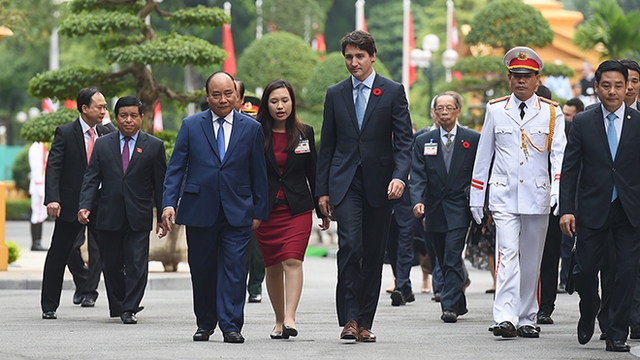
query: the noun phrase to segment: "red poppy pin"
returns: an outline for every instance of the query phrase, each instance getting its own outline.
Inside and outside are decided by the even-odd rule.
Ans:
[[[376,96],[380,96],[382,93],[381,89],[379,88],[374,88],[373,90],[373,94]]]
[[[138,153],[142,153],[142,149],[138,147],[137,146],[136,150]]]
[[[468,149],[470,147],[470,143],[466,141],[463,141],[462,143],[462,147],[466,149]]]

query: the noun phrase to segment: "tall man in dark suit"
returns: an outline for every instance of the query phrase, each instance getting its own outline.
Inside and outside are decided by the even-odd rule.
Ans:
[[[163,200],[163,220],[168,227],[175,219],[176,223],[186,225],[187,240],[194,297],[194,309],[198,328],[193,337],[193,341],[208,341],[216,326],[220,326],[225,342],[240,343],[245,341],[241,333],[245,300],[245,287],[247,274],[246,259],[251,231],[268,218],[267,181],[263,134],[260,124],[253,119],[234,110],[237,94],[233,77],[225,72],[216,72],[206,80],[207,100],[211,109],[189,117],[183,120],[167,170]],[[184,178],[185,183],[183,195],[180,190]]]
[[[560,211],[562,215],[560,221],[561,230],[567,234],[577,234],[576,253],[577,268],[574,272],[575,287],[580,295],[580,318],[577,329],[579,342],[585,345],[591,338],[600,301],[597,290],[597,274],[606,251],[607,236],[611,233],[615,248],[615,261],[612,292],[608,318],[610,322],[607,330],[606,351],[631,351],[626,341],[640,254],[640,220],[637,216],[640,212],[640,161],[637,144],[640,137],[640,114],[624,104],[628,75],[627,68],[618,61],[609,60],[600,64],[596,72],[596,92],[601,101],[601,105],[576,115],[574,119],[565,153],[562,170]]]
[[[410,192],[412,197],[414,215],[418,218],[426,217],[426,229],[434,243],[435,250],[444,276],[444,287],[441,295],[442,321],[451,323],[457,321],[457,317],[468,312],[464,292],[465,278],[462,254],[471,219],[469,209],[468,194],[475,157],[480,134],[474,131],[458,126],[457,120],[461,110],[461,105],[456,97],[447,93],[435,96],[434,109],[439,118],[440,128],[419,135],[414,145]]]
[[[157,208],[158,220],[156,231],[162,238],[167,232],[161,218],[161,208],[163,183],[166,170],[165,149],[162,141],[140,130],[143,118],[143,104],[135,97],[128,96],[118,99],[115,108],[116,120],[119,130],[101,138],[96,142],[89,166],[85,173],[79,202],[78,221],[83,224],[89,223],[89,216],[98,206],[101,210],[96,222],[111,316],[119,316],[124,324],[137,324],[136,313],[140,310],[139,306],[147,283],[149,255],[149,234],[152,229],[154,202]]]
[[[332,216],[330,206],[334,207],[333,215],[337,218],[340,249],[338,253],[338,279],[336,297],[339,326],[344,326],[340,339],[373,342],[377,340],[371,329],[379,297],[383,259],[389,228],[392,206],[402,195],[407,184],[411,161],[412,128],[406,97],[402,85],[376,74],[372,67],[377,52],[374,39],[369,33],[357,30],[348,34],[340,41],[347,68],[352,76],[339,83],[328,88],[324,108],[324,118],[318,162],[316,189],[322,214]]]
[[[64,276],[64,271],[75,243],[79,233],[84,231],[84,226],[77,221],[78,202],[84,173],[96,139],[109,131],[100,124],[107,111],[107,104],[104,96],[96,87],[80,89],[77,98],[77,104],[80,114],[79,119],[56,128],[55,135],[48,158],[45,182],[45,202],[48,215],[56,219],[51,245],[46,257],[43,273],[41,304],[44,319],[56,319]],[[96,290],[100,275],[100,266],[94,266],[98,270],[92,273],[88,270],[81,290],[77,288],[74,303],[84,303],[87,299],[92,300],[86,305],[93,306],[97,294]],[[99,251],[90,252],[90,261],[99,265]],[[96,237],[89,236],[90,250],[93,245],[92,240]],[[89,232],[95,232],[95,226],[88,226]],[[82,269],[82,261],[77,259],[80,264],[76,267]]]

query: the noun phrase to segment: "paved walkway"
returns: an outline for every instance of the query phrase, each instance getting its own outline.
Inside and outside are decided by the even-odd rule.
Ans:
[[[604,352],[604,342],[598,340],[599,330],[591,342],[584,346],[578,344],[575,330],[578,319],[577,295],[559,294],[553,325],[543,325],[540,339],[505,339],[493,337],[487,330],[492,321],[492,296],[484,293],[491,283],[489,272],[469,268],[472,284],[467,290],[469,313],[454,324],[445,324],[440,319],[440,305],[430,300],[431,294],[416,293],[416,301],[403,307],[391,307],[388,295],[382,292],[373,330],[378,337],[378,343],[343,343],[338,339],[340,331],[335,315],[334,296],[336,273],[335,257],[307,258],[305,262],[305,285],[296,323],[300,336],[286,340],[270,340],[269,335],[273,326],[273,315],[265,289],[263,303],[246,305],[243,334],[247,340],[243,345],[222,343],[222,334],[217,330],[208,343],[195,343],[190,339],[196,327],[192,307],[189,275],[186,264],[180,264],[177,273],[164,273],[160,263],[151,263],[150,282],[142,304],[147,308],[138,315],[138,325],[124,325],[117,319],[109,319],[103,284],[95,308],[82,308],[72,304],[72,284],[63,292],[57,320],[42,320],[39,304],[41,275],[45,252],[29,252],[29,224],[25,222],[8,222],[7,227],[7,240],[14,240],[24,247],[21,259],[6,272],[0,272],[0,359],[65,359],[88,358],[111,359],[286,359],[337,359],[354,358],[377,359],[634,359],[640,355],[640,341],[628,340],[633,349],[631,354]],[[415,291],[419,291],[421,275],[418,267],[411,272]],[[384,266],[383,289],[391,282],[391,268]],[[49,221],[45,227],[44,234],[51,234],[52,225]],[[29,284],[22,288],[14,284]]]

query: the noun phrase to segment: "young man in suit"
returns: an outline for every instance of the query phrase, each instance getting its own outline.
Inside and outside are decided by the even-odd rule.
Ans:
[[[80,115],[78,120],[57,127],[47,162],[45,181],[45,201],[48,215],[56,219],[50,247],[44,264],[41,299],[42,319],[56,319],[61,293],[65,267],[73,260],[70,256],[79,233],[84,231],[84,226],[77,221],[78,202],[83,178],[96,138],[110,131],[100,124],[107,111],[107,105],[104,95],[95,87],[80,89],[77,98],[77,104]],[[81,281],[76,282],[76,286],[81,285],[74,296],[74,303],[93,307],[98,294],[96,290],[100,276],[100,261],[94,236],[89,236],[90,268],[83,276]],[[76,257],[77,268],[83,270],[82,261]],[[95,232],[95,226],[88,225],[89,233]]]
[[[338,253],[338,279],[336,297],[339,326],[344,326],[340,339],[373,342],[377,340],[371,330],[380,292],[382,267],[393,204],[401,197],[407,184],[411,161],[412,130],[406,97],[402,85],[376,74],[373,67],[377,52],[374,39],[369,33],[358,30],[346,35],[341,41],[341,46],[347,68],[352,76],[339,83],[328,88],[324,108],[324,116],[317,170],[316,193],[322,213],[326,216],[335,216],[338,222],[338,232],[340,249]]]
[[[419,135],[414,146],[410,188],[414,215],[418,218],[426,217],[426,229],[433,242],[444,277],[444,287],[441,295],[442,321],[450,323],[456,322],[458,316],[468,313],[464,291],[466,279],[462,257],[462,253],[471,219],[469,211],[468,193],[476,151],[480,134],[472,130],[466,129],[456,123],[461,110],[461,105],[455,96],[447,94],[440,94],[435,97],[434,110],[439,118],[440,128]]]
[[[259,226],[262,220],[268,219],[267,181],[263,133],[260,124],[253,119],[234,110],[237,99],[237,92],[233,77],[226,72],[216,72],[206,80],[207,101],[211,109],[184,119],[178,134],[165,179],[162,218],[168,228],[173,221],[186,226],[187,242],[189,249],[189,261],[194,297],[194,309],[198,328],[193,337],[193,341],[208,341],[216,326],[220,327],[225,342],[244,343],[244,338],[241,333],[245,300],[245,287],[247,274],[246,261],[251,231]],[[185,190],[181,193],[182,182]]]
[[[562,169],[561,192],[561,214],[560,225],[563,232],[569,235],[577,234],[575,257],[577,264],[574,274],[575,287],[580,295],[580,318],[577,329],[579,343],[585,344],[591,339],[600,302],[597,290],[597,273],[607,246],[607,236],[611,233],[615,251],[615,260],[611,298],[608,314],[609,325],[606,331],[606,351],[627,352],[631,350],[626,341],[629,329],[629,317],[632,306],[640,255],[640,221],[637,215],[640,211],[640,189],[637,184],[640,173],[637,140],[640,136],[640,113],[623,104],[627,90],[628,70],[620,61],[609,60],[600,64],[596,72],[596,92],[602,104],[575,116],[570,133]]]
[[[507,51],[503,60],[507,68],[511,95],[492,100],[488,105],[474,166],[470,192],[470,209],[475,221],[480,225],[488,187],[488,207],[492,213],[496,228],[496,287],[493,316],[496,325],[492,327],[493,336],[539,338],[539,331],[535,326],[535,318],[538,310],[537,295],[540,267],[549,219],[548,214],[557,201],[561,164],[566,141],[563,116],[558,104],[535,94],[540,80],[539,72],[544,65],[535,50],[520,46]]]
[[[136,313],[141,310],[139,306],[147,283],[149,255],[149,234],[152,229],[154,202],[157,208],[158,220],[156,231],[161,239],[168,232],[161,220],[162,187],[166,169],[165,149],[162,141],[140,130],[143,118],[143,104],[135,97],[128,96],[118,99],[115,108],[116,120],[119,130],[101,138],[96,142],[89,166],[85,173],[79,202],[78,221],[83,224],[89,223],[89,215],[99,207],[100,211],[96,223],[111,316],[118,312],[123,324],[137,324]]]

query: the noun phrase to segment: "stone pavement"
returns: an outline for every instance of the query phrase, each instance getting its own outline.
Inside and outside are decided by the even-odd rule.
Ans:
[[[392,307],[387,293],[382,292],[373,330],[378,337],[378,343],[343,343],[338,339],[340,331],[335,315],[334,292],[336,277],[335,257],[307,258],[305,262],[305,284],[296,323],[300,336],[286,340],[273,340],[268,338],[273,326],[273,315],[265,288],[263,303],[246,305],[243,333],[247,341],[243,344],[224,344],[218,328],[208,343],[193,343],[191,337],[196,328],[192,307],[189,275],[186,264],[180,264],[177,273],[163,273],[160,263],[151,263],[150,282],[142,304],[147,308],[138,315],[138,325],[123,325],[119,319],[109,319],[103,284],[95,308],[82,308],[72,304],[73,287],[69,277],[67,288],[63,292],[57,320],[42,320],[39,304],[41,275],[45,252],[29,252],[29,226],[27,222],[8,222],[7,227],[7,240],[14,240],[24,247],[22,258],[6,272],[0,272],[0,359],[64,359],[87,358],[112,359],[122,358],[137,359],[326,359],[360,358],[371,359],[609,359],[634,359],[640,355],[640,341],[630,340],[632,354],[605,352],[597,330],[592,341],[584,346],[578,344],[575,330],[578,319],[577,295],[559,294],[554,315],[555,325],[542,325],[541,339],[504,339],[495,337],[486,330],[492,322],[492,296],[483,292],[491,285],[490,273],[469,267],[472,284],[467,290],[469,312],[452,325],[441,322],[439,304],[431,301],[431,294],[416,293],[416,301],[405,306]],[[414,290],[419,291],[421,280],[420,268],[413,268],[412,275]],[[384,265],[383,290],[391,281],[390,266]],[[43,233],[51,234],[52,223],[48,222]]]

